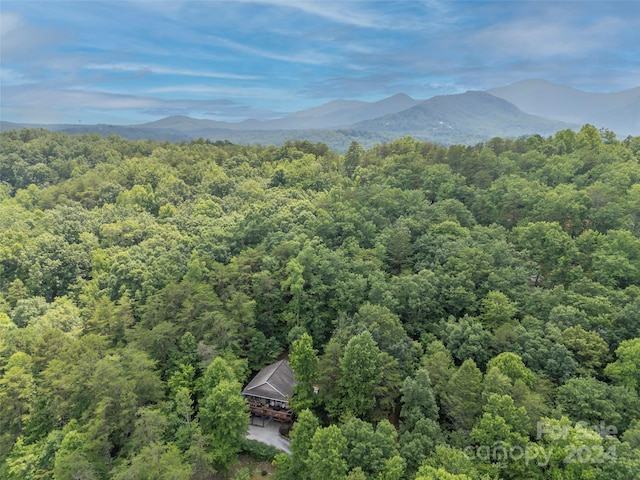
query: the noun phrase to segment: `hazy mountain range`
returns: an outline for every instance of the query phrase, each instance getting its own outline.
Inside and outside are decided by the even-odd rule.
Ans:
[[[621,136],[634,135],[640,135],[640,87],[613,93],[597,93],[587,92],[541,80],[525,80],[503,87],[489,90],[488,92],[512,103],[525,112],[550,119],[583,125],[589,123],[599,128],[606,128],[615,132]]]
[[[541,80],[527,80],[487,91],[469,91],[463,94],[438,96],[425,100],[416,100],[404,94],[398,94],[376,102],[337,100],[277,119],[230,122],[196,119],[184,116],[173,116],[145,124],[125,126],[111,125],[32,125],[1,122],[0,130],[28,127],[43,127],[52,130],[80,133],[94,132],[106,135],[113,133],[129,138],[149,138],[158,140],[185,141],[201,137],[213,140],[228,140],[235,143],[280,144],[288,140],[305,139],[316,142],[324,142],[334,149],[344,151],[354,139],[366,147],[379,142],[410,135],[417,139],[445,144],[473,144],[495,137],[513,138],[533,134],[550,135],[564,128],[577,129],[587,123],[614,131],[619,136],[640,135],[640,87],[616,93],[591,93]]]

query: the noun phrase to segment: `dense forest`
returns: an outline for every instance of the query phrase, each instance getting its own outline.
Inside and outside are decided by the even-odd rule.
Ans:
[[[202,139],[182,144],[24,129],[0,135],[0,479],[205,479],[209,478],[356,479],[640,479],[640,136],[620,140],[587,124],[578,132],[563,130],[548,138],[495,139],[472,146],[441,146],[405,138],[366,149],[354,142],[343,156],[321,143],[298,141],[279,146],[244,146]],[[288,357],[297,377],[290,456],[245,439],[249,415],[240,391],[254,372],[279,358]],[[238,458],[263,460],[263,470],[238,469]]]

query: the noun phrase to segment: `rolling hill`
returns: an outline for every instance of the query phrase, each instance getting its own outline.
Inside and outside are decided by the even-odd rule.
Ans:
[[[479,142],[495,136],[506,137],[515,137],[537,133],[547,135],[564,128],[569,128],[576,125],[546,119],[525,113],[508,101],[482,91],[469,91],[463,94],[440,96],[434,97],[404,111],[355,124],[354,128],[372,132],[388,133],[396,132],[400,135],[410,135],[415,138],[446,143],[458,143]]]
[[[511,85],[486,91],[470,91],[461,94],[437,96],[426,100],[416,100],[402,93],[374,102],[347,100],[336,100],[275,119],[263,120],[248,119],[242,122],[228,122],[179,116],[173,116],[140,125],[31,125],[0,122],[0,130],[35,127],[72,133],[94,132],[103,135],[115,134],[132,139],[147,138],[166,141],[187,141],[197,138],[228,141],[245,144],[281,144],[289,140],[305,139],[316,142],[322,142],[339,151],[345,151],[353,140],[365,147],[405,136],[446,145],[457,144],[474,144],[495,137],[513,138],[535,134],[550,135],[564,128],[577,129],[587,123],[610,129],[620,136],[640,135],[640,88],[614,93],[591,93],[541,80],[525,80]]]

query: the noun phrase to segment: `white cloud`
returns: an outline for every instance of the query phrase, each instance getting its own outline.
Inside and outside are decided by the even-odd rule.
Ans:
[[[302,12],[327,19],[337,23],[359,27],[370,28],[381,28],[380,18],[374,14],[369,14],[361,10],[352,7],[361,2],[327,2],[292,1],[284,0],[242,0],[248,3],[252,3],[284,7],[298,10]]]
[[[20,111],[25,115],[30,111],[36,113],[45,105],[48,110],[73,111],[90,110],[105,115],[116,114],[120,111],[136,111],[153,116],[174,114],[197,115],[207,114],[213,116],[240,119],[250,116],[257,118],[270,118],[276,115],[275,111],[247,106],[227,98],[161,98],[156,95],[162,91],[148,91],[146,95],[137,95],[82,88],[71,88],[61,89],[40,85],[25,85],[3,87],[3,111]],[[241,89],[224,88],[207,92],[212,95],[219,94],[241,98],[284,98],[283,92],[266,89]],[[178,92],[184,94],[189,94],[188,88]],[[33,116],[29,122],[39,122]],[[204,89],[198,93],[205,93]]]
[[[32,88],[8,87],[2,103],[6,106],[35,107],[42,105],[46,105],[53,108],[70,108],[82,106],[89,106],[96,109],[114,110],[123,109],[146,108],[159,105],[160,101],[154,98],[144,97],[78,89],[54,89],[45,87],[36,86]]]
[[[313,51],[310,49],[302,53],[297,53],[289,52],[279,53],[272,50],[267,50],[239,43],[229,39],[221,39],[217,38],[216,41],[221,45],[237,51],[258,57],[286,62],[313,65],[325,65],[337,60],[333,56],[318,52]]]
[[[4,87],[8,86],[17,85],[21,85],[31,83],[35,81],[17,70],[1,66],[0,67],[0,85]]]
[[[129,3],[149,12],[161,14],[166,16],[170,16],[174,15],[182,9],[187,2],[182,0],[128,0]]]
[[[451,21],[451,9],[446,2],[438,0],[414,1],[384,1],[316,1],[286,0],[239,0],[248,3],[252,3],[292,9],[345,26],[377,30],[390,30],[407,31],[427,28],[436,29]]]
[[[24,21],[20,17],[20,16],[11,12],[0,12],[0,39],[3,41],[10,37],[17,30],[24,25]]]
[[[20,15],[10,12],[4,11],[0,11],[0,54],[3,62],[13,58],[18,58],[29,53],[35,49],[42,47],[47,47],[55,43],[65,36],[63,33],[49,28],[40,28],[26,22]]]
[[[547,15],[521,18],[515,20],[498,23],[480,31],[472,37],[470,44],[488,48],[487,54],[495,53],[532,59],[562,56],[580,58],[587,56],[594,50],[603,50],[615,43],[616,32],[620,30],[622,23],[620,19],[605,17],[596,22],[585,25],[575,21],[558,12],[554,15],[550,11]]]
[[[146,92],[150,94],[165,94],[169,93],[184,94],[196,94],[209,96],[213,95],[217,96],[243,98],[257,98],[261,99],[268,98],[283,98],[291,95],[286,89],[255,87],[229,86],[195,85],[178,85],[174,86],[159,87],[147,89]]]
[[[120,71],[157,74],[195,77],[212,78],[235,80],[253,80],[260,79],[261,77],[250,75],[244,75],[222,72],[201,71],[166,67],[154,65],[135,63],[122,63],[100,64],[90,63],[85,68],[93,70],[112,71]]]

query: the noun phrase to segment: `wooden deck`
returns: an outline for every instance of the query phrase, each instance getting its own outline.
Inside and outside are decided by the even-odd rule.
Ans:
[[[249,409],[251,414],[265,418],[266,417],[271,417],[275,420],[281,422],[292,422],[293,419],[291,410],[278,410],[270,408],[259,406],[250,406]]]

